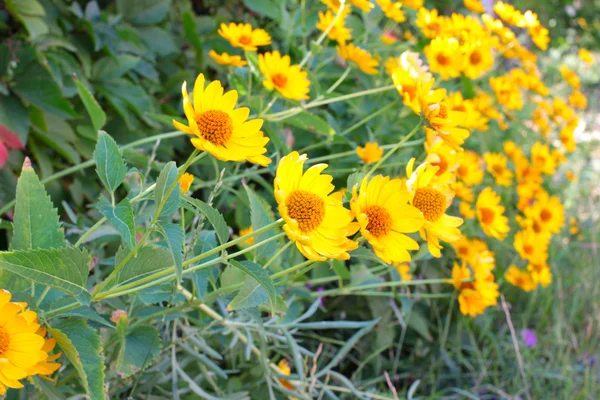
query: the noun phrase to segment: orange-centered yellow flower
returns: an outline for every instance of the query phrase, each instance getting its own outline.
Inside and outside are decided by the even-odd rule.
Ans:
[[[309,91],[310,82],[307,77],[308,73],[302,70],[299,65],[291,65],[291,60],[288,55],[282,56],[277,50],[271,53],[267,52],[258,56],[259,69],[264,77],[263,86],[270,90],[275,89],[285,98],[293,100],[307,100]]]
[[[303,174],[303,166],[307,156],[292,152],[280,160],[274,182],[274,192],[278,205],[278,210],[285,222],[283,228],[290,240],[296,243],[298,250],[307,258],[311,260],[318,260],[335,259],[346,260],[350,258],[348,251],[356,249],[359,245],[347,237],[358,231],[358,225],[352,222],[354,218],[348,209],[343,207],[341,197],[337,193],[333,193],[332,176],[320,173],[328,166],[324,164],[318,164],[311,167]]]
[[[214,50],[210,50],[208,54],[213,60],[219,64],[224,65],[229,65],[237,67],[241,67],[247,65],[247,62],[240,57],[242,56],[236,55],[229,55],[228,53],[224,52],[221,54],[216,53]]]
[[[408,204],[410,197],[402,180],[398,179],[392,179],[378,175],[369,180],[367,176],[362,182],[359,190],[358,185],[353,187],[352,192],[351,208],[360,226],[361,234],[371,245],[376,255],[384,262],[396,265],[411,260],[408,250],[418,250],[419,244],[404,233],[417,232],[424,224],[424,217],[418,209]]]
[[[189,173],[184,173],[179,179],[180,189],[181,193],[187,193],[189,190],[194,179],[193,175]]]
[[[529,271],[523,271],[518,268],[514,265],[511,265],[504,275],[506,280],[512,285],[521,289],[527,292],[533,291],[536,287],[536,282],[533,280]]]
[[[351,43],[347,44],[342,44],[336,47],[337,52],[342,59],[353,62],[360,70],[367,74],[372,75],[377,74],[377,68],[379,63],[373,56],[363,49],[358,47]]]
[[[382,155],[383,155],[384,149],[380,147],[376,142],[369,142],[363,147],[357,145],[356,151],[357,155],[367,164],[376,162],[380,160]]]
[[[504,186],[509,186],[512,184],[513,176],[513,172],[507,168],[507,158],[503,154],[497,153],[486,153],[483,155],[486,163],[488,172],[493,176],[495,180],[497,185]]]
[[[325,32],[331,26],[327,34],[329,39],[337,41],[339,44],[351,39],[352,29],[345,27],[345,18],[348,14],[349,8],[345,8],[345,11],[335,19],[337,15],[329,10],[325,12],[319,12],[319,21],[317,21],[316,26],[320,31]]]
[[[480,193],[476,203],[476,213],[482,229],[486,235],[491,236],[499,240],[504,240],[510,229],[508,225],[508,218],[504,216],[505,208],[500,205],[500,198],[489,186]]]
[[[182,86],[183,108],[188,121],[188,126],[173,119],[174,127],[195,137],[190,140],[196,148],[207,152],[222,161],[247,161],[265,166],[270,164],[271,160],[263,155],[267,150],[265,146],[269,140],[260,129],[263,123],[262,119],[247,120],[250,111],[247,107],[235,108],[238,96],[237,91],[232,90],[225,93],[220,81],[213,81],[205,89],[205,80],[204,75],[200,74],[195,81],[193,93],[193,106],[188,93],[186,81]]]
[[[240,23],[236,24],[232,22],[228,24],[222,23],[218,31],[219,35],[230,42],[231,46],[242,48],[248,51],[256,51],[258,46],[265,46],[271,44],[271,37],[264,29],[255,29],[249,24]]]

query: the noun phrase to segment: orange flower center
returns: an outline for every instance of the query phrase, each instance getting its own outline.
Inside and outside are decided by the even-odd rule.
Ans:
[[[408,94],[408,95],[410,99],[411,100],[415,99],[417,94],[417,89],[416,85],[401,85],[401,90],[402,94]]]
[[[455,111],[464,112],[466,112],[466,108],[464,104],[460,104],[453,106],[453,108],[451,108]]]
[[[8,333],[4,328],[0,327],[0,356],[1,358],[4,354],[9,348],[10,342],[10,338]]]
[[[443,174],[443,173],[447,171],[449,165],[445,158],[442,157],[438,155],[439,159],[439,161],[430,163],[435,166],[436,166],[440,167],[436,173],[437,176],[439,176]]]
[[[316,195],[310,192],[302,190],[296,190],[290,194],[286,201],[286,205],[288,209],[288,213],[290,217],[297,221],[299,228],[302,232],[310,232],[314,230],[320,225],[324,218],[325,214],[325,203],[323,199]]]
[[[544,208],[541,212],[540,215],[540,217],[543,222],[547,222],[551,220],[552,218],[552,214],[549,210]]]
[[[437,116],[439,118],[446,119],[448,116],[447,108],[444,104],[440,103],[439,104],[439,112]]]
[[[534,248],[533,246],[529,245],[524,245],[523,249],[525,253],[530,255],[533,254]]]
[[[437,62],[441,65],[446,66],[450,64],[451,58],[442,53],[439,53],[436,57]]]
[[[374,236],[378,238],[385,235],[390,232],[392,224],[392,220],[391,216],[388,211],[384,208],[376,205],[371,205],[366,210],[366,214],[368,219],[367,230]]]
[[[457,174],[462,177],[464,177],[468,175],[468,169],[466,166],[462,165],[460,165],[457,170]]]
[[[458,253],[463,256],[463,257],[468,255],[469,253],[469,248],[466,246],[462,246],[458,248]]]
[[[479,51],[475,50],[470,54],[469,59],[470,64],[475,65],[479,64],[482,60],[482,57]]]
[[[248,45],[252,43],[252,37],[247,35],[243,35],[239,37],[239,42],[244,45]]]
[[[231,136],[233,132],[233,124],[231,119],[226,112],[219,110],[209,110],[201,113],[197,118],[197,125],[200,132],[204,139],[217,146],[225,144]]]
[[[495,173],[499,175],[503,174],[504,170],[504,167],[502,165],[496,164],[494,165],[493,165],[492,169]]]
[[[439,191],[432,188],[424,187],[426,188],[420,188],[416,190],[413,200],[413,206],[420,210],[423,214],[426,220],[432,222],[437,220],[444,214],[446,207],[446,197]]]
[[[485,224],[490,224],[494,219],[495,214],[494,211],[488,208],[484,207],[483,207],[481,208],[480,209],[481,217],[481,221]]]
[[[284,74],[278,73],[277,73],[273,75],[271,79],[272,79],[273,83],[276,87],[281,88],[285,87],[287,82],[287,78]]]

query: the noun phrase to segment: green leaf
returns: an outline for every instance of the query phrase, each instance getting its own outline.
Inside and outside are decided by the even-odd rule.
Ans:
[[[273,0],[244,0],[244,5],[251,10],[258,14],[266,16],[276,21],[277,22],[281,22],[282,18],[282,8],[285,3]]]
[[[135,228],[134,213],[131,204],[127,198],[123,199],[116,207],[112,205],[102,196],[96,207],[100,212],[118,231],[129,249],[133,249],[135,246]]]
[[[53,79],[49,72],[36,62],[31,62],[19,73],[14,77],[14,83],[11,88],[19,96],[26,101],[40,108],[45,111],[52,113],[62,118],[70,118],[76,115],[69,102],[64,98],[60,88]]]
[[[169,8],[171,4],[171,0],[138,0],[134,1],[126,0],[117,0],[117,11],[127,20],[135,24],[142,25],[156,24],[162,21],[168,14]]]
[[[138,33],[140,38],[144,43],[148,49],[160,56],[165,56],[179,51],[179,49],[175,43],[172,34],[161,28],[156,26],[138,28]]]
[[[286,119],[283,123],[315,133],[329,137],[334,136],[336,132],[330,125],[327,121],[316,115],[309,112],[304,111],[294,116]]]
[[[346,280],[351,278],[351,276],[350,272],[343,262],[339,260],[332,260],[332,262],[333,268],[335,272],[341,279]]]
[[[159,331],[150,326],[141,326],[136,328],[125,336],[124,341],[121,345],[117,361],[117,370],[122,380],[152,365],[158,359],[162,346],[162,341]]]
[[[164,201],[164,205],[160,213],[160,216],[167,216],[173,214],[177,209],[179,204],[180,190],[179,185],[177,182],[178,173],[176,165],[173,160],[165,165],[158,178],[156,184],[154,195],[155,202],[157,207]]]
[[[88,326],[86,322],[80,319],[69,318],[62,321],[52,327],[48,326],[48,329],[52,337],[55,338],[64,353],[76,369],[85,390],[92,400],[104,400],[107,396],[104,390],[104,359],[102,352],[100,337],[96,330]]]
[[[6,269],[13,273],[29,280],[65,291],[76,297],[79,302],[85,305],[89,305],[91,301],[91,296],[87,290],[86,285],[89,269],[90,257],[87,250],[69,247],[65,247],[58,249],[41,249],[22,251],[0,252],[0,269]]]
[[[254,231],[259,229],[274,222],[275,218],[268,203],[247,186],[245,188],[250,204],[251,224]],[[254,255],[257,262],[265,262],[276,252],[279,245],[279,241],[273,241],[256,249]],[[276,229],[271,229],[254,237],[257,244],[258,243],[276,235],[277,233]]]
[[[244,286],[227,306],[231,310],[249,308],[258,306],[269,300],[269,297],[264,288],[252,277],[247,277]]]
[[[188,11],[183,14],[182,22],[184,33],[189,42],[197,49],[202,49],[202,43],[200,39],[200,36],[198,32],[196,22],[193,13]]]
[[[463,74],[461,77],[461,82],[463,86],[464,91],[463,91],[465,99],[471,99],[475,97],[475,91],[473,87],[473,81]]]
[[[220,243],[223,244],[227,242],[229,238],[229,229],[221,213],[216,210],[207,204],[200,200],[192,198],[188,196],[183,196],[184,200],[190,204],[195,207],[203,214],[204,214],[214,228]]]
[[[23,23],[29,33],[32,40],[36,39],[39,36],[49,32],[49,28],[43,19],[46,13],[41,4],[36,0],[7,0],[6,5],[7,10]]]
[[[168,224],[162,225],[158,224],[158,229],[165,238],[171,252],[176,269],[176,273],[178,282],[181,282],[183,268],[182,264],[183,260],[183,247],[185,234],[181,226],[176,224]]]
[[[101,129],[104,125],[106,121],[106,114],[100,106],[92,94],[86,87],[86,86],[77,79],[75,81],[79,95],[92,121],[92,125],[96,131]]]
[[[103,131],[99,131],[98,140],[94,153],[94,158],[96,162],[96,170],[105,187],[112,193],[117,189],[126,177],[127,167],[122,157],[117,144],[112,137]]]
[[[116,280],[118,284],[124,283],[132,279],[141,277],[173,266],[173,259],[170,251],[166,248],[150,245],[146,245],[139,249],[136,256],[129,259],[120,272]],[[115,257],[115,265],[119,265],[129,252],[128,249],[120,248]]]
[[[25,107],[15,96],[2,96],[2,101],[0,101],[0,124],[13,133],[17,135],[22,145],[26,144],[30,125],[30,120],[27,109]]]
[[[250,261],[245,261],[239,262],[234,260],[230,260],[229,263],[233,266],[243,271],[247,275],[256,280],[261,287],[263,287],[270,301],[271,311],[274,313],[281,310],[281,301],[275,290],[274,284],[266,270],[260,265]],[[239,308],[243,308],[243,304],[238,303],[243,299],[239,299],[237,304],[233,304]]]
[[[15,213],[13,222],[14,232],[11,248],[17,250],[57,248],[65,246],[64,232],[60,224],[57,210],[53,205],[42,184],[31,166],[27,158],[23,166],[22,172],[17,184]]]
[[[106,56],[98,60],[93,66],[92,75],[95,79],[105,81],[113,80],[119,78],[137,66],[141,59],[140,57],[128,54],[119,54],[114,57]]]

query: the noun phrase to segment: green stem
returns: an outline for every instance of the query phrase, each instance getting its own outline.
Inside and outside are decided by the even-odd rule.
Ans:
[[[347,67],[343,74],[339,77],[337,81],[326,91],[326,94],[329,94],[333,92],[345,79],[348,75],[351,69],[351,67]]]
[[[378,289],[386,287],[395,287],[418,286],[436,284],[452,284],[445,278],[437,278],[435,279],[414,280],[408,281],[378,282],[379,283],[368,284],[357,286],[346,287],[339,289],[332,289],[321,292],[320,295],[325,296],[331,296],[349,294],[353,292],[360,291],[367,289]],[[464,279],[463,282],[470,282],[472,279]]]
[[[376,117],[385,112],[391,108],[397,105],[397,104],[396,100],[383,107],[375,112],[371,114],[370,114],[361,120],[340,133],[339,132],[338,136],[343,136],[351,132],[365,124],[372,119]]]
[[[40,296],[38,298],[36,303],[38,307],[39,307],[42,302],[50,290],[52,288],[49,286],[47,286]]]
[[[51,310],[45,313],[46,318],[50,318],[57,315],[61,314],[61,313],[69,311],[79,307],[81,305],[78,303],[73,303],[66,305],[56,309]]]
[[[174,131],[151,136],[138,140],[122,146],[120,146],[120,150],[123,151],[144,144],[156,141],[157,140],[168,139],[185,135],[186,133],[178,131]],[[96,162],[93,158],[77,165],[70,167],[51,175],[46,178],[41,180],[41,183],[44,184],[87,168],[94,166]],[[14,206],[16,200],[12,200],[1,208],[0,209],[0,215],[3,214]]]
[[[289,242],[278,250],[263,266],[264,269],[266,269],[282,254],[294,243],[290,240]]]
[[[421,127],[424,121],[421,119],[418,124],[414,127],[410,133],[405,136],[376,163],[369,171],[366,176],[367,177],[371,176],[381,165],[383,163],[390,157],[408,141]]]

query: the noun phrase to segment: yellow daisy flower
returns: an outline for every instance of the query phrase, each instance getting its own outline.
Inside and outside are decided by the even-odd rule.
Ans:
[[[400,0],[404,7],[405,6],[412,9],[416,10],[420,9],[423,5],[424,4],[424,0]]]
[[[504,277],[510,284],[527,292],[529,292],[535,289],[537,285],[532,278],[530,273],[527,271],[523,271],[518,268],[514,265],[511,265],[505,273]]]
[[[455,196],[469,203],[472,203],[474,199],[473,189],[460,181],[455,181],[449,186],[455,194]]]
[[[493,77],[488,80],[493,90],[499,103],[510,110],[521,110],[524,105],[520,89],[509,76],[500,76],[498,77]]]
[[[569,233],[572,235],[577,235],[579,232],[579,226],[576,218],[572,217],[571,219],[570,217],[569,224],[570,224]]]
[[[307,77],[308,73],[302,70],[299,65],[291,65],[291,58],[287,55],[283,56],[277,51],[264,53],[258,56],[259,69],[265,78],[262,85],[269,90],[276,89],[283,97],[293,100],[307,100],[309,91],[310,82]]]
[[[421,164],[413,173],[413,168],[415,160],[414,158],[409,161],[407,168],[407,179],[406,186],[410,194],[409,200],[411,205],[418,209],[423,214],[425,221],[420,231],[421,237],[427,241],[429,251],[435,257],[439,258],[441,254],[440,250],[443,248],[439,242],[440,239],[451,244],[462,236],[458,228],[463,222],[462,218],[450,216],[444,213],[451,203],[454,195],[450,190],[447,185],[436,183],[433,180],[439,168],[426,163]]]
[[[373,7],[374,9],[374,4],[373,4],[368,0],[350,0],[350,3],[361,10],[365,12],[370,12]]]
[[[44,377],[51,375],[61,367],[61,364],[54,362],[62,356],[61,352],[51,355],[50,354],[54,349],[56,345],[56,340],[52,338],[45,339],[47,332],[46,328],[39,328],[36,334],[40,336],[46,340],[43,347],[42,346],[42,351],[48,354],[47,358],[27,370],[28,376],[40,375]]]
[[[392,31],[386,30],[385,30],[380,37],[381,40],[384,44],[389,45],[396,43],[399,39]]]
[[[580,59],[587,63],[589,65],[590,65],[594,62],[594,58],[593,54],[586,49],[582,48],[577,52],[580,58]]]
[[[574,171],[569,170],[565,171],[565,176],[568,180],[572,182],[577,182],[578,180],[578,176],[573,172]]]
[[[548,287],[552,281],[552,273],[548,265],[544,262],[539,264],[529,264],[527,267],[533,281],[537,284],[539,284],[544,287]]]
[[[443,26],[447,24],[447,18],[443,16],[438,16],[438,9],[428,10],[422,7],[418,12],[416,21],[415,22],[417,26],[421,31],[426,38],[433,39],[439,36],[443,28]]]
[[[510,229],[508,225],[508,218],[504,216],[505,208],[500,205],[500,198],[490,187],[486,187],[479,195],[476,204],[476,211],[479,222],[485,234],[502,241],[506,236]]]
[[[248,64],[247,63],[241,56],[237,55],[229,55],[228,53],[224,52],[221,54],[216,53],[214,50],[210,50],[208,54],[213,60],[219,64],[224,65],[229,65],[237,67],[242,67]]]
[[[42,364],[49,358],[46,349],[51,346],[52,340],[47,346],[44,337],[37,333],[40,328],[36,312],[26,309],[28,303],[19,303],[11,302],[11,293],[5,290],[0,289],[0,395],[4,396],[9,388],[18,389],[24,387],[20,380],[37,373],[42,372]]]
[[[459,211],[461,215],[464,219],[471,219],[475,218],[476,214],[470,203],[463,201],[459,203]]]
[[[548,248],[550,236],[544,232],[537,233],[533,228],[527,228],[516,233],[514,239],[514,245],[515,249],[524,260],[534,264],[544,262],[548,259]]]
[[[351,32],[353,31],[345,26],[345,17],[349,14],[345,10],[342,15],[339,16],[327,34],[329,39],[337,41],[338,43],[342,43],[346,41],[351,39]],[[317,29],[323,32],[327,31],[327,28],[332,24],[334,19],[335,19],[336,15],[329,10],[325,12],[319,12],[319,19],[316,24]]]
[[[556,170],[556,164],[554,160],[550,151],[550,147],[546,144],[542,144],[541,142],[537,142],[532,146],[531,153],[531,158],[532,166],[535,170],[543,173],[549,175],[553,175]]]
[[[179,179],[180,191],[184,194],[188,192],[194,179],[193,175],[189,173],[184,173]]]
[[[460,292],[458,297],[459,307],[462,314],[474,317],[483,313],[485,309],[496,304],[499,295],[498,286],[494,281],[494,277],[489,270],[478,268],[473,264],[473,275],[465,262],[460,266],[455,262],[452,272],[452,278],[450,282]],[[470,278],[471,281],[464,282]]]
[[[428,61],[430,70],[439,74],[443,80],[460,76],[465,64],[465,60],[463,55],[461,52],[459,42],[455,38],[436,37],[425,47],[424,51]]]
[[[288,376],[291,374],[291,369],[287,360],[283,359],[279,361],[277,365],[283,375]],[[293,384],[292,384],[287,380],[283,378],[280,378],[279,381],[283,387],[289,390],[294,390],[295,388]]]
[[[235,109],[238,93],[234,90],[225,93],[220,81],[213,81],[205,89],[205,81],[204,74],[199,74],[195,82],[193,93],[193,106],[189,97],[186,81],[182,85],[183,108],[188,121],[188,126],[173,120],[174,128],[196,136],[190,140],[197,149],[206,151],[218,159],[224,161],[247,161],[265,166],[270,164],[271,160],[263,155],[267,150],[265,146],[269,140],[260,129],[263,123],[262,119],[247,120],[250,110],[245,107]]]
[[[487,171],[493,176],[497,185],[509,187],[508,186],[512,186],[513,174],[514,173],[507,168],[507,158],[503,154],[497,153],[485,153],[483,156],[487,167]]]
[[[357,155],[367,164],[376,162],[380,160],[382,155],[383,155],[384,149],[380,147],[377,142],[369,142],[363,147],[357,145],[356,151]]]
[[[483,240],[476,238],[470,239],[463,235],[456,241],[451,244],[456,252],[457,257],[466,262],[471,263],[478,254],[483,254],[489,251],[487,244]]]
[[[572,88],[576,90],[580,88],[580,80],[576,73],[564,65],[561,65],[559,68],[561,74],[563,78]]]
[[[557,235],[564,224],[565,217],[564,214],[564,208],[559,198],[555,196],[550,197],[548,193],[543,191],[538,194],[535,204],[524,210],[526,217],[534,221],[533,228],[538,233],[543,231],[550,232]]]
[[[249,24],[240,23],[238,24],[232,22],[228,24],[222,23],[218,31],[220,36],[229,41],[232,46],[242,48],[248,51],[256,51],[258,46],[265,46],[271,44],[271,37],[264,29],[255,29]]]
[[[458,154],[457,157],[458,168],[456,170],[456,176],[468,186],[472,186],[477,185],[482,182],[484,176],[484,172],[482,168],[481,159],[477,153],[473,151],[467,150]]]
[[[477,79],[492,68],[494,63],[494,60],[491,46],[485,42],[479,41],[471,41],[464,44],[462,47],[464,54],[464,64],[463,71],[466,76],[472,79]]]
[[[484,6],[481,2],[480,0],[463,0],[464,6],[469,10],[473,12],[479,13],[483,13],[486,11]]]
[[[408,250],[418,250],[419,246],[417,242],[404,234],[418,231],[424,223],[424,217],[418,209],[408,204],[410,197],[401,179],[392,179],[378,175],[369,180],[367,176],[362,182],[359,190],[357,185],[353,188],[351,204],[351,208],[360,226],[361,235],[371,244],[375,253],[382,261],[395,265],[405,262],[410,261],[411,257]]]
[[[238,236],[241,237],[245,236],[253,232],[253,230],[252,226],[248,226],[250,227],[243,228],[239,230],[239,232]],[[255,242],[255,237],[253,236],[244,240],[243,243],[246,245],[253,245]]]
[[[413,276],[410,272],[411,267],[409,263],[402,263],[400,264],[395,266],[395,268],[403,281],[411,281],[413,277]]]
[[[572,94],[568,96],[568,100],[570,105],[576,108],[582,109],[582,110],[587,108],[587,98],[583,93],[578,90],[574,90]]]
[[[329,259],[347,260],[351,257],[347,252],[357,248],[359,244],[347,238],[358,230],[358,225],[352,222],[353,217],[350,211],[343,207],[341,198],[334,192],[334,187],[331,183],[333,176],[321,174],[328,164],[318,164],[311,167],[303,174],[303,166],[307,156],[292,152],[280,160],[274,182],[274,192],[278,205],[278,209],[285,222],[283,228],[289,239],[295,243],[299,251],[308,259],[322,261]]]
[[[386,17],[398,23],[404,22],[407,19],[402,9],[402,3],[398,2],[394,2],[393,0],[374,0],[379,5],[383,12]]]
[[[371,75],[377,74],[378,70],[379,62],[370,54],[362,48],[358,47],[351,43],[347,44],[347,45],[343,43],[335,47],[339,56],[345,60],[354,62],[359,69],[365,73]]]

